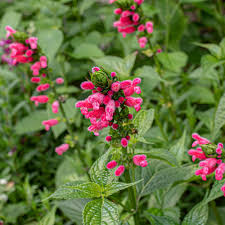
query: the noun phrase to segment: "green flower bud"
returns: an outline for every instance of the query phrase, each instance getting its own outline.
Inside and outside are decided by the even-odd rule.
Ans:
[[[134,3],[133,0],[118,0],[114,3],[116,3],[118,7],[124,9],[122,10],[126,9],[130,9],[131,6],[135,4]]]
[[[103,90],[108,88],[110,87],[112,83],[112,79],[105,71],[101,69],[101,70],[98,71],[91,74],[91,80],[93,84],[97,87],[99,87],[103,89]]]
[[[13,34],[13,38],[14,37],[16,41],[21,43],[25,42],[26,39],[28,39],[28,35],[27,34],[23,32],[18,32],[17,30],[17,32]]]

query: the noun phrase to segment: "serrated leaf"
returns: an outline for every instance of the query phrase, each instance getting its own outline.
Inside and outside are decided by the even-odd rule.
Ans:
[[[201,203],[198,204],[193,208],[191,210],[185,217],[182,223],[182,225],[206,225],[208,218],[208,205],[201,202]]]
[[[94,44],[86,43],[82,43],[81,45],[77,46],[77,47],[74,52],[73,54],[74,58],[80,59],[85,58],[89,58],[94,57],[99,58],[104,56],[104,54],[100,48],[98,48],[98,46]]]
[[[185,53],[181,52],[165,53],[163,52],[159,54],[158,53],[157,57],[162,65],[166,68],[165,69],[175,72],[180,72],[181,68],[185,66],[187,62],[188,57],[187,56]]]
[[[142,136],[151,128],[154,117],[154,109],[151,109],[147,111],[145,110],[143,110],[139,111],[134,120],[133,123],[138,130],[138,135]]]
[[[146,213],[145,215],[147,219],[151,222],[152,225],[178,225],[178,224],[173,218],[166,216],[157,216],[150,213]]]
[[[6,35],[5,27],[7,26],[7,25],[12,27],[12,28],[16,29],[20,22],[21,18],[21,14],[14,11],[6,11],[1,20],[0,27],[0,37],[5,37]]]
[[[216,199],[223,196],[224,195],[222,191],[221,192],[221,188],[224,184],[225,182],[225,179],[218,181],[217,179],[213,185],[208,197],[207,198],[204,202],[207,203]]]
[[[182,162],[184,158],[184,154],[186,151],[185,143],[186,135],[186,131],[184,131],[182,137],[177,141],[175,145],[171,147],[169,151],[173,153],[176,157],[177,161],[180,163]]]
[[[32,132],[39,131],[44,129],[44,126],[42,125],[42,121],[48,119],[48,115],[46,111],[44,110],[38,110],[33,112],[28,116],[23,118],[18,122],[17,123],[14,129],[17,134],[24,134]]]
[[[95,2],[95,0],[89,1],[91,0],[83,0],[79,6],[80,14],[82,15],[83,14],[85,10],[89,9]]]
[[[60,199],[66,199],[85,198],[89,198],[100,197],[102,192],[102,188],[97,184],[93,182],[75,181],[74,182],[70,182],[62,186],[55,191],[49,198]]]
[[[56,207],[53,207],[51,211],[37,224],[40,225],[54,225],[55,223],[55,215]]]
[[[118,225],[119,223],[119,216],[118,212],[117,205],[110,201],[106,199],[96,199],[98,200],[94,200],[86,204],[86,205],[83,212],[83,224],[86,225],[104,225],[102,224]]]
[[[42,50],[48,57],[50,61],[52,61],[63,41],[63,34],[60,30],[54,29],[49,29],[47,30],[40,30],[37,35],[38,39],[38,42]]]
[[[115,193],[120,191],[121,190],[125,189],[131,186],[133,186],[139,183],[141,180],[136,182],[130,183],[115,182],[110,184],[109,184],[104,187],[104,193],[106,197],[111,195]]]
[[[58,206],[62,211],[65,215],[67,217],[74,222],[76,222],[78,224],[82,224],[82,213],[85,206],[90,200],[88,199],[73,199],[71,200],[60,201],[58,205]]]
[[[94,163],[90,169],[89,172],[90,175],[93,182],[94,181],[96,183],[102,185],[100,186],[104,186],[113,182],[116,181],[117,178],[112,174],[112,171],[110,171],[107,169],[106,168],[106,164],[107,166],[109,156],[111,153],[112,149],[109,149],[107,152],[94,162]]]
[[[221,128],[224,126],[225,122],[225,92],[222,97],[220,99],[216,112],[214,122],[213,136],[215,137]]]
[[[220,58],[222,53],[221,49],[218,45],[214,44],[206,44],[198,43],[194,43],[195,45],[208,49],[212,55],[218,57],[216,58]]]
[[[182,182],[189,179],[194,175],[194,171],[196,170],[196,166],[194,165],[190,165],[192,166],[180,167],[174,167],[163,169],[158,172],[157,172],[146,182],[141,191],[140,194],[142,196],[153,193],[154,192],[158,190],[163,189],[168,187],[174,183],[179,181]]]

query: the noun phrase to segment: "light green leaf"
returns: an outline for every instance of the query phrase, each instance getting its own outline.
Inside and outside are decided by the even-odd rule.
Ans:
[[[89,198],[100,197],[101,195],[102,189],[98,184],[91,182],[73,181],[75,182],[70,182],[62,186],[53,193],[49,198],[60,199],[66,199],[85,198]]]
[[[165,69],[175,72],[180,72],[181,68],[185,66],[187,62],[188,57],[187,56],[185,53],[181,52],[166,53],[162,52],[163,53],[157,54],[157,57],[162,65],[166,68]]]
[[[207,1],[205,0],[182,0],[179,2],[184,3],[194,3]]]
[[[176,144],[171,147],[169,151],[173,153],[176,157],[177,160],[180,164],[183,161],[185,152],[186,152],[185,141],[186,137],[186,133],[185,129],[182,136],[176,143]]]
[[[104,187],[104,193],[106,197],[111,195],[115,193],[120,191],[121,190],[125,189],[131,186],[138,184],[141,180],[136,182],[130,183],[115,182],[110,184],[109,184]]]
[[[225,92],[222,97],[220,99],[216,112],[214,122],[213,136],[215,137],[221,128],[224,126],[225,122]]]
[[[91,177],[92,181],[101,185],[102,186],[104,186],[111,183],[117,179],[112,173],[113,171],[111,170],[110,172],[107,168],[106,170],[106,164],[107,166],[109,156],[112,150],[113,149],[109,149],[107,152],[94,162],[94,163],[90,169],[89,173]]]
[[[74,199],[70,200],[60,201],[58,207],[59,205],[60,210],[62,210],[62,211],[65,215],[67,217],[74,222],[76,222],[76,224],[82,224],[82,213],[85,206],[90,200],[88,199]]]
[[[182,225],[206,225],[208,218],[208,205],[201,202],[201,203],[198,204],[193,208],[191,210],[185,217],[182,223]]]
[[[221,192],[221,187],[224,185],[225,181],[225,179],[219,181],[217,180],[216,180],[209,194],[209,195],[205,201],[206,203],[210,203],[209,202],[223,196],[224,195],[222,191]]]
[[[15,132],[18,134],[24,134],[32,132],[39,131],[44,129],[44,125],[43,127],[42,122],[43,121],[48,119],[48,115],[46,111],[47,110],[39,110],[32,112],[29,116],[25,117],[18,122],[17,123],[15,127]]]
[[[56,207],[53,207],[51,211],[37,224],[40,225],[54,225],[55,223],[55,215]]]
[[[54,29],[50,29],[46,30],[40,30],[37,35],[39,44],[42,49],[42,50],[49,59],[51,61],[53,60],[57,52],[63,41],[63,34],[60,30]]]
[[[80,59],[85,58],[89,58],[94,57],[99,58],[104,56],[104,54],[101,49],[99,49],[97,45],[88,43],[82,43],[81,45],[77,46],[77,47],[74,52],[73,54],[74,58]]]
[[[196,171],[196,166],[194,165],[190,165],[192,166],[180,167],[174,167],[163,169],[158,172],[157,172],[146,182],[141,191],[140,195],[142,196],[153,193],[154,192],[158,190],[163,189],[168,187],[174,183],[180,181],[184,181],[190,179],[194,174],[195,169]]]
[[[84,209],[83,214],[83,224],[86,225],[101,225],[105,224],[115,225],[119,225],[119,216],[117,206],[112,202],[106,199],[96,199],[98,200],[89,201],[91,202],[87,203]]]
[[[92,1],[88,0],[84,0],[80,3],[79,8],[81,16],[83,14],[85,10],[89,9],[95,2],[95,0],[90,0]]]
[[[208,49],[212,55],[218,58],[220,58],[222,53],[221,49],[218,45],[214,44],[206,44],[198,43],[194,43],[195,45]]]
[[[133,68],[136,57],[136,53],[134,53],[124,58],[126,59],[119,58],[121,57],[111,56],[106,56],[102,58],[92,58],[92,59],[98,66],[102,66],[107,72],[117,72],[119,77],[122,79],[125,78],[129,77],[132,69]]]
[[[138,130],[138,134],[139,136],[143,136],[151,127],[153,122],[154,116],[154,109],[151,109],[147,111],[145,110],[143,110],[139,111],[134,120],[133,123]]]
[[[16,29],[20,22],[21,18],[21,14],[18,13],[14,11],[6,11],[2,18],[0,25],[0,36],[1,38],[6,36],[6,33],[5,28],[7,25],[13,27],[11,28]]]
[[[147,219],[151,222],[152,225],[178,225],[178,224],[173,218],[166,216],[157,216],[150,213],[146,213],[145,215]]]

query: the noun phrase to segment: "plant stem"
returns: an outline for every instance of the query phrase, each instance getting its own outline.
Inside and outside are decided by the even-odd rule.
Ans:
[[[134,184],[133,186],[128,188],[129,199],[130,203],[131,211],[135,212],[134,213],[134,217],[135,225],[139,225],[140,223],[138,222],[140,222],[138,210],[137,204],[136,193],[136,187]],[[126,170],[125,173],[125,179],[127,183],[131,183],[132,182],[130,174],[130,170]],[[132,166],[132,177],[134,180],[135,174],[134,169]]]

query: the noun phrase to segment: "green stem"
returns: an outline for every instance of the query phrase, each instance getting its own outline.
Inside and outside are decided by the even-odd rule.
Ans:
[[[135,185],[133,186],[128,188],[129,199],[129,203],[131,208],[131,211],[134,212],[134,217],[135,225],[140,225],[140,221],[139,216],[137,204],[136,193],[136,187]],[[131,171],[127,170],[125,172],[125,177],[126,183],[130,183],[132,182],[130,174],[130,172]],[[135,175],[134,168],[132,168],[132,176],[133,180],[135,179]]]
[[[223,225],[223,222],[221,217],[216,206],[216,205],[215,201],[213,201],[210,203],[214,213],[215,217],[216,217],[217,225]]]

